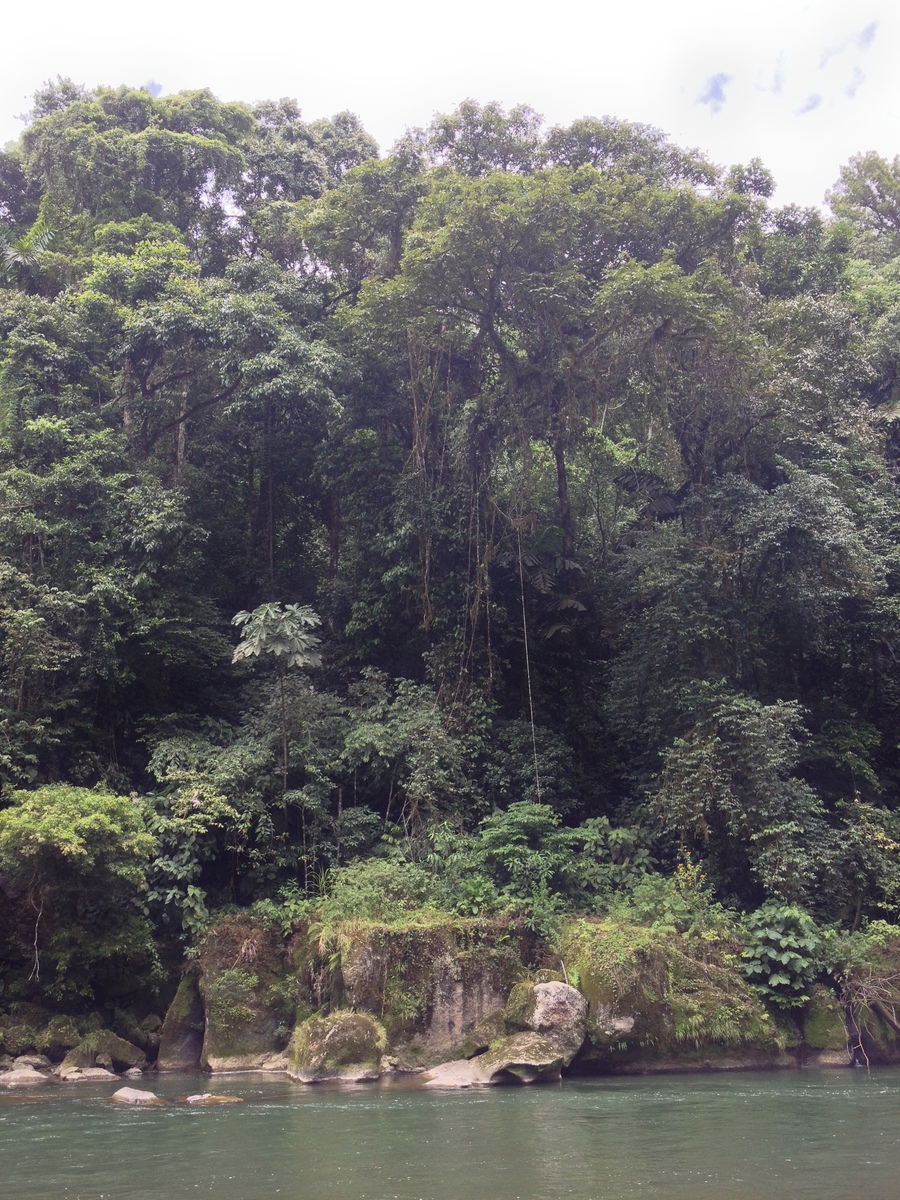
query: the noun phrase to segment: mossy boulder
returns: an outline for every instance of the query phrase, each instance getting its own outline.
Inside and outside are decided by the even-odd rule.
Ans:
[[[119,1072],[132,1068],[145,1068],[147,1060],[144,1051],[107,1030],[101,1030],[89,1034],[74,1048],[67,1053],[57,1071],[64,1078],[76,1073],[99,1066]]]
[[[161,1028],[157,1063],[160,1070],[191,1070],[199,1067],[203,1048],[204,1028],[204,1010],[198,984],[198,971],[189,969],[182,977],[174,998],[167,1012]]]
[[[436,1066],[425,1073],[422,1078],[425,1086],[431,1088],[463,1088],[511,1083],[530,1083],[556,1081],[560,1079],[566,1057],[549,1038],[532,1031],[523,1031],[500,1038],[486,1052],[471,1059],[453,1060]]]
[[[554,1081],[560,1078],[562,1069],[567,1060],[566,1054],[550,1037],[533,1031],[513,1034],[502,1039],[475,1060],[479,1071],[488,1083],[499,1083],[505,1081],[527,1083]]]
[[[296,1028],[287,1051],[288,1073],[291,1077],[309,1083],[330,1080],[359,1081],[377,1079],[381,1073],[381,1062],[386,1043],[385,1031],[379,1023],[366,1014],[347,1011],[337,1011],[327,1016],[309,1018]]]

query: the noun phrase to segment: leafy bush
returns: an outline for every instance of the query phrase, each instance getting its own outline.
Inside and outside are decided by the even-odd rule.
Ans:
[[[389,922],[416,910],[438,907],[438,890],[435,878],[422,868],[408,862],[374,859],[366,859],[327,872],[325,883],[327,893],[318,907],[321,914],[330,922],[365,920]]]
[[[819,953],[822,943],[821,934],[812,918],[800,907],[769,904],[748,915],[742,924],[747,943],[742,953],[745,975],[768,1001],[781,1008],[800,1007],[809,1000],[808,989],[820,967]]]
[[[158,966],[148,921],[139,916],[138,904],[145,888],[144,868],[154,849],[154,839],[145,828],[141,809],[127,798],[103,791],[58,784],[12,794],[13,805],[0,813],[0,889],[7,895],[13,914],[6,954],[35,986],[58,998],[67,995],[90,996],[100,984],[107,995],[127,984],[136,987],[146,983]]]

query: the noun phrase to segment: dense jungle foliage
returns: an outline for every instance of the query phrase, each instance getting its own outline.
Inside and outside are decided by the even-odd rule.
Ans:
[[[862,153],[843,168],[830,199],[832,214],[771,204],[772,178],[759,162],[723,169],[645,126],[607,118],[546,130],[533,110],[467,103],[402,138],[384,157],[352,113],[307,123],[294,102],[223,104],[206,90],[170,96],[57,81],[40,90],[20,141],[0,154],[0,915],[6,996],[87,994],[157,970],[159,948],[197,939],[214,910],[230,904],[304,913],[319,898],[379,917],[414,904],[472,916],[510,910],[544,934],[561,914],[630,908],[632,918],[748,913],[751,975],[774,927],[794,932],[781,997],[799,993],[824,929],[860,930],[900,909],[900,492],[900,162]]]

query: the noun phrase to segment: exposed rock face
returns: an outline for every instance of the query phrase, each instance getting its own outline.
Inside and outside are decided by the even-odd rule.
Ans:
[[[340,972],[347,1000],[354,1009],[384,1014],[384,1023],[393,1054],[409,1068],[431,1064],[464,1052],[467,1033],[488,1014],[503,1007],[509,989],[521,965],[519,935],[506,921],[483,918],[464,919],[448,916],[445,920],[423,925],[381,925],[373,923],[350,930],[342,950]]]
[[[160,1106],[165,1103],[152,1092],[128,1087],[122,1087],[114,1093],[111,1099],[119,1103],[138,1106]]]
[[[462,962],[450,955],[435,963],[430,1004],[418,1039],[425,1058],[431,1060],[462,1049],[469,1032],[489,1015],[502,1007],[508,986],[508,975],[493,962]]]
[[[189,971],[184,974],[164,1020],[160,1034],[158,1064],[159,1070],[181,1070],[188,1071],[199,1067],[203,1047],[204,1021],[203,1003],[198,986],[196,971]]]
[[[293,1078],[309,1083],[328,1080],[360,1081],[377,1079],[381,1073],[381,1057],[385,1047],[385,1032],[372,1017],[360,1013],[346,1012],[335,1012],[326,1017],[312,1017],[295,1030],[288,1052],[289,1065],[288,1074]]]
[[[576,989],[558,981],[536,984],[517,984],[511,991],[505,1010],[492,1014],[490,1022],[485,1021],[480,1029],[481,1037],[473,1030],[473,1041],[479,1042],[496,1031],[497,1036],[490,1038],[488,1049],[467,1061],[458,1060],[443,1064],[429,1071],[425,1077],[426,1085],[432,1087],[464,1087],[517,1081],[527,1083],[557,1080],[582,1045],[586,1031],[587,1002]]]
[[[518,984],[511,991],[504,1014],[507,1027],[513,1030],[528,1031],[541,1034],[558,1049],[566,1066],[580,1049],[585,1037],[588,1006],[584,997],[573,987],[560,981],[534,984]]]

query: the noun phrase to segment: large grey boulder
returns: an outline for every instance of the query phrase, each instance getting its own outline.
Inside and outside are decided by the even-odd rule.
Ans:
[[[14,1066],[13,1068],[0,1073],[0,1086],[7,1087],[14,1087],[40,1085],[48,1082],[47,1076],[38,1071],[31,1066]]]
[[[510,993],[504,1014],[507,1027],[512,1031],[540,1033],[557,1048],[567,1065],[582,1046],[586,1033],[588,1009],[587,1001],[576,988],[561,982],[547,982],[535,984],[525,983],[517,984]]]
[[[586,1000],[576,989],[562,982],[519,983],[512,988],[503,1012],[491,1014],[483,1029],[474,1028],[472,1039],[480,1050],[488,1040],[487,1050],[467,1060],[456,1060],[439,1065],[426,1073],[422,1080],[428,1087],[466,1087],[511,1082],[531,1083],[558,1080],[564,1067],[568,1065],[580,1049],[585,1038],[588,1007]]]
[[[42,1054],[27,1054],[17,1056],[14,1061],[14,1067],[32,1067],[36,1069],[45,1068],[49,1068],[51,1065],[50,1059],[46,1056]]]
[[[488,1086],[506,1083],[530,1083],[555,1081],[560,1078],[566,1055],[544,1035],[531,1031],[512,1034],[501,1039],[487,1052],[469,1060],[457,1060],[440,1065],[425,1073],[422,1077],[426,1087],[464,1088],[475,1086]]]

